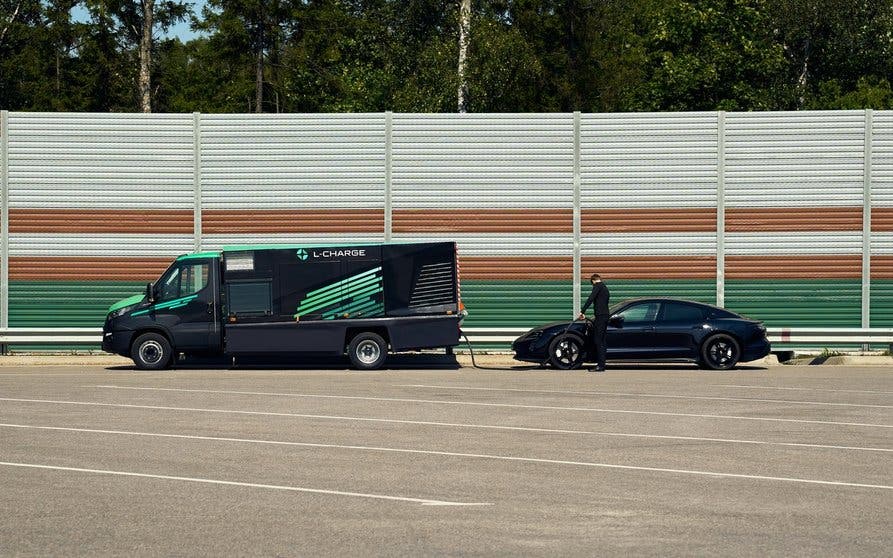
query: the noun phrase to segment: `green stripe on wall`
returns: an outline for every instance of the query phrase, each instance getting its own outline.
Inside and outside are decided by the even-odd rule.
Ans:
[[[697,301],[714,305],[716,301],[716,288],[714,280],[639,280],[626,279],[605,281],[610,291],[610,306],[631,298],[648,297],[670,297]],[[585,303],[586,299],[591,291],[591,284],[587,281],[582,284],[581,291],[582,298],[581,305]]]
[[[870,327],[876,327],[889,328],[893,327],[893,280],[871,280],[871,300]]]
[[[469,313],[462,326],[467,327],[528,327],[552,321],[571,319],[573,310],[573,291],[571,282],[551,281],[519,281],[515,282],[462,280],[461,285],[461,297]]]
[[[726,308],[764,322],[771,327],[861,327],[861,280],[774,280],[739,280],[727,281],[725,293]]]

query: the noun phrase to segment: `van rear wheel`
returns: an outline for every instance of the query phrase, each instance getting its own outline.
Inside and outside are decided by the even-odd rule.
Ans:
[[[134,342],[131,349],[131,356],[138,369],[147,370],[158,370],[167,368],[171,361],[172,353],[172,349],[168,340],[162,335],[155,333],[146,333],[139,336]]]
[[[362,370],[372,370],[380,368],[387,358],[388,346],[384,339],[379,334],[368,332],[357,334],[350,342],[348,348],[348,354],[352,364],[356,368]]]

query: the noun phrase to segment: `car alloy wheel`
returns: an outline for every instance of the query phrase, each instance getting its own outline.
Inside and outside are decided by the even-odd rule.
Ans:
[[[558,369],[567,370],[578,368],[583,363],[583,343],[581,339],[575,335],[564,334],[557,337],[553,340],[549,347],[549,361],[552,366]]]
[[[727,370],[733,368],[737,363],[740,356],[740,348],[738,342],[730,336],[725,334],[717,334],[707,339],[703,345],[701,353],[701,360],[707,367],[716,370]]]

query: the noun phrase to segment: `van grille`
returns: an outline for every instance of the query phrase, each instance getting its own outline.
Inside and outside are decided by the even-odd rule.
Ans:
[[[439,305],[451,304],[455,302],[454,269],[452,262],[444,262],[446,263],[430,264],[422,266],[410,297],[409,307],[414,308]]]

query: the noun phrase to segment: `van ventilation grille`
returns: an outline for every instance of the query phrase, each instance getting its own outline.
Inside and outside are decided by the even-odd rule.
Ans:
[[[444,262],[446,263],[430,264],[422,266],[410,297],[409,307],[414,308],[450,304],[455,303],[454,268],[452,262]]]

